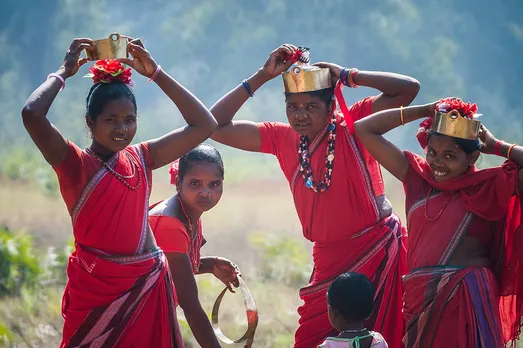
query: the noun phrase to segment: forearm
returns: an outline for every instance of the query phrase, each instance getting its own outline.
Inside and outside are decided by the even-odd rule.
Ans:
[[[356,123],[358,137],[365,133],[369,133],[377,135],[382,135],[397,127],[419,119],[433,116],[433,110],[428,103],[427,105],[418,105],[381,111],[362,119],[358,120]]]
[[[212,256],[208,256],[206,257],[202,257],[200,260],[200,266],[198,271],[197,274],[204,274],[208,273],[212,274],[213,272],[217,257]]]
[[[518,145],[512,147],[513,144],[507,143],[503,141],[502,142],[502,143],[499,150],[499,154],[503,157],[504,157],[516,163],[518,166],[523,167],[523,147]],[[510,149],[510,154],[509,152]]]
[[[219,128],[220,127],[227,125],[231,122],[235,115],[241,107],[247,100],[249,96],[248,92],[242,84],[240,84],[216,102],[210,109],[211,112],[217,120]],[[247,79],[247,81],[253,93],[261,87],[267,80],[259,70],[253,75]]]
[[[183,117],[189,126],[200,128],[212,131],[216,126],[216,121],[212,115],[202,102],[189,91],[170,76],[162,70],[154,80],[166,95],[175,103]]]
[[[54,100],[62,87],[62,82],[56,77],[51,77],[45,81],[30,95],[23,108],[22,115],[25,120],[30,117],[46,117],[47,114]],[[65,79],[65,77],[62,68],[56,72]]]
[[[385,95],[391,97],[395,97],[405,93],[411,93],[413,89],[419,90],[419,82],[414,78],[404,75],[387,72],[365,71],[359,71],[354,78],[354,83],[360,86],[364,86],[376,89],[380,91]]]
[[[204,348],[211,347],[220,347],[220,346],[207,316],[201,305],[197,304],[199,305],[187,310],[184,309],[184,314],[187,321],[195,338],[200,346]]]

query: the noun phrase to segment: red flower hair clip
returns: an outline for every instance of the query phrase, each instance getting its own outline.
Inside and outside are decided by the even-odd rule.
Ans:
[[[131,68],[126,68],[120,61],[112,59],[107,59],[98,61],[90,68],[90,73],[85,75],[84,77],[91,77],[94,84],[103,83],[111,83],[115,81],[119,81],[129,86],[133,86],[133,83],[131,79]]]
[[[310,61],[309,52],[309,48],[300,46],[295,50],[294,51],[292,55],[287,54],[285,57],[286,62],[287,61],[291,61],[293,64],[299,61],[303,63],[309,63]]]
[[[170,164],[169,173],[171,178],[170,181],[171,185],[176,185],[176,177],[178,176],[179,170],[179,159],[177,159]]]
[[[455,110],[459,112],[462,116],[466,118],[473,119],[479,116],[479,114],[477,114],[478,108],[476,104],[472,104],[469,102],[466,103],[459,99],[453,98],[446,98],[440,100],[435,109],[440,112],[445,113]]]

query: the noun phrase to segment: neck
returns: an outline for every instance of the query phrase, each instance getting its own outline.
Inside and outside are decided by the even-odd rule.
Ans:
[[[359,336],[360,336],[366,332],[367,331],[364,326],[362,322],[357,324],[348,324],[344,325],[338,337],[351,338]]]
[[[95,141],[93,141],[90,147],[91,150],[98,155],[104,159],[110,158],[110,157],[114,155],[114,152],[108,150],[101,145],[99,144]]]

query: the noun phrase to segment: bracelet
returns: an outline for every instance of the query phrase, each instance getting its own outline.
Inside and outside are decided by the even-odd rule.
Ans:
[[[155,71],[152,76],[148,79],[148,82],[152,82],[157,76],[161,70],[161,66],[159,65],[158,65]]]
[[[494,151],[493,149],[494,154],[498,156],[502,156],[501,151],[500,152],[502,144],[503,146],[503,141],[498,140],[494,145]]]
[[[61,87],[59,91],[62,91],[65,87],[65,81],[63,77],[56,73],[52,73],[47,76],[47,80],[52,77],[54,77],[61,81],[62,86]]]
[[[406,125],[404,123],[403,110],[403,106],[400,106],[400,118],[401,124],[402,126]]]
[[[345,86],[349,86],[348,81],[348,79],[350,71],[349,69],[343,68],[340,73],[340,80]]]
[[[358,88],[359,86],[354,81],[355,76],[359,73],[359,70],[355,68],[351,68],[349,71],[348,83],[349,87],[354,88]]]
[[[510,160],[510,154],[512,150],[517,144],[512,144],[514,145],[511,145],[507,152],[507,159]]]
[[[244,87],[247,92],[249,96],[249,97],[253,97],[254,95],[250,86],[246,79],[245,78],[242,82],[243,87]]]

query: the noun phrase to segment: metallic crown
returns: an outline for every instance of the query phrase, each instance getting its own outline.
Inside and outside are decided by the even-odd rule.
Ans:
[[[452,110],[446,113],[436,112],[435,118],[432,126],[432,130],[438,133],[458,138],[469,140],[476,140],[478,139],[481,122],[478,120],[462,117],[458,110]]]
[[[304,47],[299,48],[302,54],[296,63],[291,66],[289,71],[282,74],[284,88],[286,93],[296,93],[309,92],[333,87],[332,85],[330,71],[328,68],[320,68],[310,65],[310,58],[309,49]]]

